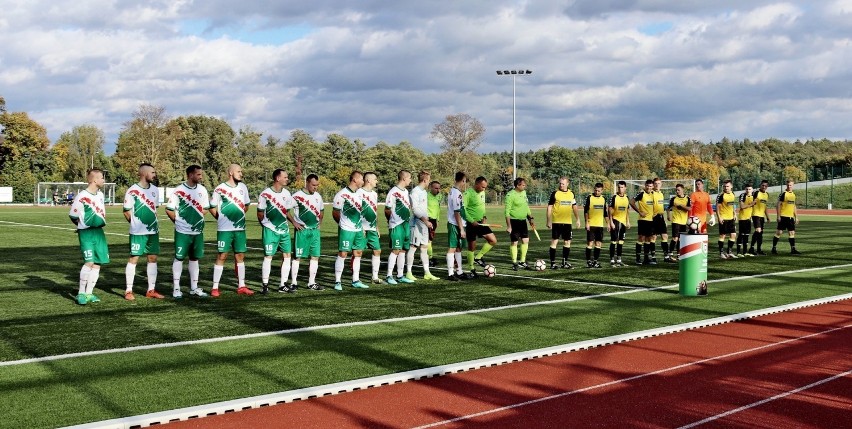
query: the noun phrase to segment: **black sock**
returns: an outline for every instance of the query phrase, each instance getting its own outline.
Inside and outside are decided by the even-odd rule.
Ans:
[[[772,247],[774,250],[777,246],[778,240],[779,242],[779,237],[775,236],[773,236],[773,243]]]
[[[616,253],[619,259],[621,258],[623,250],[623,244],[620,244],[620,243],[616,245]]]
[[[763,238],[764,232],[762,231],[757,233],[756,232],[757,238],[757,247],[758,251],[761,251],[762,249]]]
[[[754,235],[752,235],[751,240],[749,247],[750,249],[754,249],[757,241],[758,235],[759,237],[760,232],[755,231]]]
[[[614,261],[615,255],[616,244],[613,241],[612,243],[610,243],[609,249],[610,259]]]
[[[731,250],[734,244],[734,240],[730,240],[729,238],[727,245],[727,253],[731,253]]]
[[[639,260],[643,251],[643,249],[645,245],[642,243],[637,243],[635,247],[635,252],[637,260]]]
[[[669,247],[672,254],[677,253],[678,248],[677,244],[673,238],[670,241]]]
[[[592,248],[590,247],[586,247],[585,251],[586,261],[591,260]]]
[[[743,244],[743,250],[746,251],[748,250],[749,236],[749,234],[743,234],[743,240],[742,238]]]
[[[656,242],[652,242],[653,243],[650,243],[651,255],[654,259],[655,258],[656,244]]]
[[[571,249],[572,248],[563,246],[562,252],[562,256],[563,260],[567,261],[570,255],[570,251]]]
[[[664,254],[664,255],[668,256],[669,254],[669,243],[665,241],[662,241],[661,244]]]
[[[792,237],[787,240],[789,241],[791,248],[791,250],[795,250],[795,238],[792,238]]]
[[[553,263],[555,262],[556,253],[556,249],[552,247],[550,248],[549,249],[549,254],[550,262]]]
[[[718,244],[719,252],[722,253],[724,252],[724,241],[720,240],[719,239]]]
[[[594,250],[594,260],[598,260],[600,256],[601,251],[601,247],[595,247]]]
[[[644,258],[647,259],[649,258],[649,254],[651,250],[651,244],[649,243],[644,243],[643,248]]]

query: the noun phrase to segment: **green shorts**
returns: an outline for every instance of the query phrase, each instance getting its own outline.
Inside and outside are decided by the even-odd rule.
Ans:
[[[202,233],[191,235],[182,233],[175,231],[175,259],[182,261],[188,256],[193,260],[200,260],[204,254],[204,238]]]
[[[380,237],[377,231],[371,230],[366,230],[365,233],[365,238],[366,242],[365,247],[372,250],[381,250]]]
[[[366,244],[366,240],[363,231],[348,231],[338,228],[338,252],[349,252],[353,250],[363,250]]]
[[[77,230],[81,250],[83,257],[85,263],[93,263],[99,265],[109,264],[109,256],[108,247],[103,229],[101,228],[90,228],[88,229]]]
[[[459,227],[448,222],[447,224],[448,230],[448,247],[451,249],[465,249],[467,246],[467,241],[465,238],[461,238],[461,232]]]
[[[246,230],[240,230],[236,231],[217,231],[217,251],[220,253],[227,253],[232,250],[236,253],[246,253],[247,249]]]
[[[396,250],[402,249],[407,251],[410,247],[410,242],[411,234],[409,222],[406,221],[398,225],[390,230],[390,245],[391,249]]]
[[[262,229],[262,241],[265,256],[273,256],[279,251],[285,254],[290,254],[292,250],[291,238],[289,232],[283,233],[278,233],[268,228],[264,227]]]
[[[304,257],[320,257],[321,247],[320,234],[320,230],[316,228],[310,229],[305,229],[295,231],[295,258],[300,259]]]
[[[159,238],[159,234],[137,235],[133,235],[131,234],[129,238],[130,248],[130,256],[155,255],[159,255],[160,251]]]

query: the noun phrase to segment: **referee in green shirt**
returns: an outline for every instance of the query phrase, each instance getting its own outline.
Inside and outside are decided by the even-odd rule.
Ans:
[[[433,256],[432,243],[434,240],[437,228],[440,211],[441,191],[441,184],[437,181],[432,181],[429,185],[429,191],[427,194],[427,214],[430,221],[436,227],[429,230],[429,235],[428,254],[430,267],[434,267],[437,265],[437,261]]]
[[[530,227],[535,228],[532,215],[527,200],[526,191],[526,183],[524,178],[519,177],[514,180],[515,188],[507,193],[505,200],[505,212],[507,231],[510,236],[510,253],[512,257],[512,269],[517,271],[519,267],[525,269],[531,269],[526,262],[526,256],[528,248],[529,236],[529,232],[526,221],[529,222]],[[521,241],[520,252],[520,263],[518,260],[518,242]]]

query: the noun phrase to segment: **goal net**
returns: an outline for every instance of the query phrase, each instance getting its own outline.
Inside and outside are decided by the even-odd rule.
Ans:
[[[88,184],[84,182],[38,182],[34,191],[34,205],[70,205],[73,201],[74,197],[81,191],[87,188]],[[102,190],[107,205],[118,203],[115,199],[116,183],[105,183]]]
[[[683,184],[687,196],[695,190],[695,179],[663,179],[661,182],[661,191],[664,194],[666,205],[672,196],[676,196],[676,184]],[[626,194],[631,198],[635,197],[639,192],[644,190],[646,179],[617,179],[613,181],[613,189],[617,191],[617,183],[622,180],[627,183],[626,190]]]

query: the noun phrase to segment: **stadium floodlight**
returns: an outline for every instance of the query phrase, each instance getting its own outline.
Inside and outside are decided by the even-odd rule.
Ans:
[[[513,156],[513,180],[517,178],[516,144],[516,85],[515,78],[519,75],[525,75],[532,74],[531,70],[522,68],[517,70],[497,70],[496,73],[501,76],[506,75],[511,75],[513,83],[513,120],[512,124],[513,130],[512,148]]]

